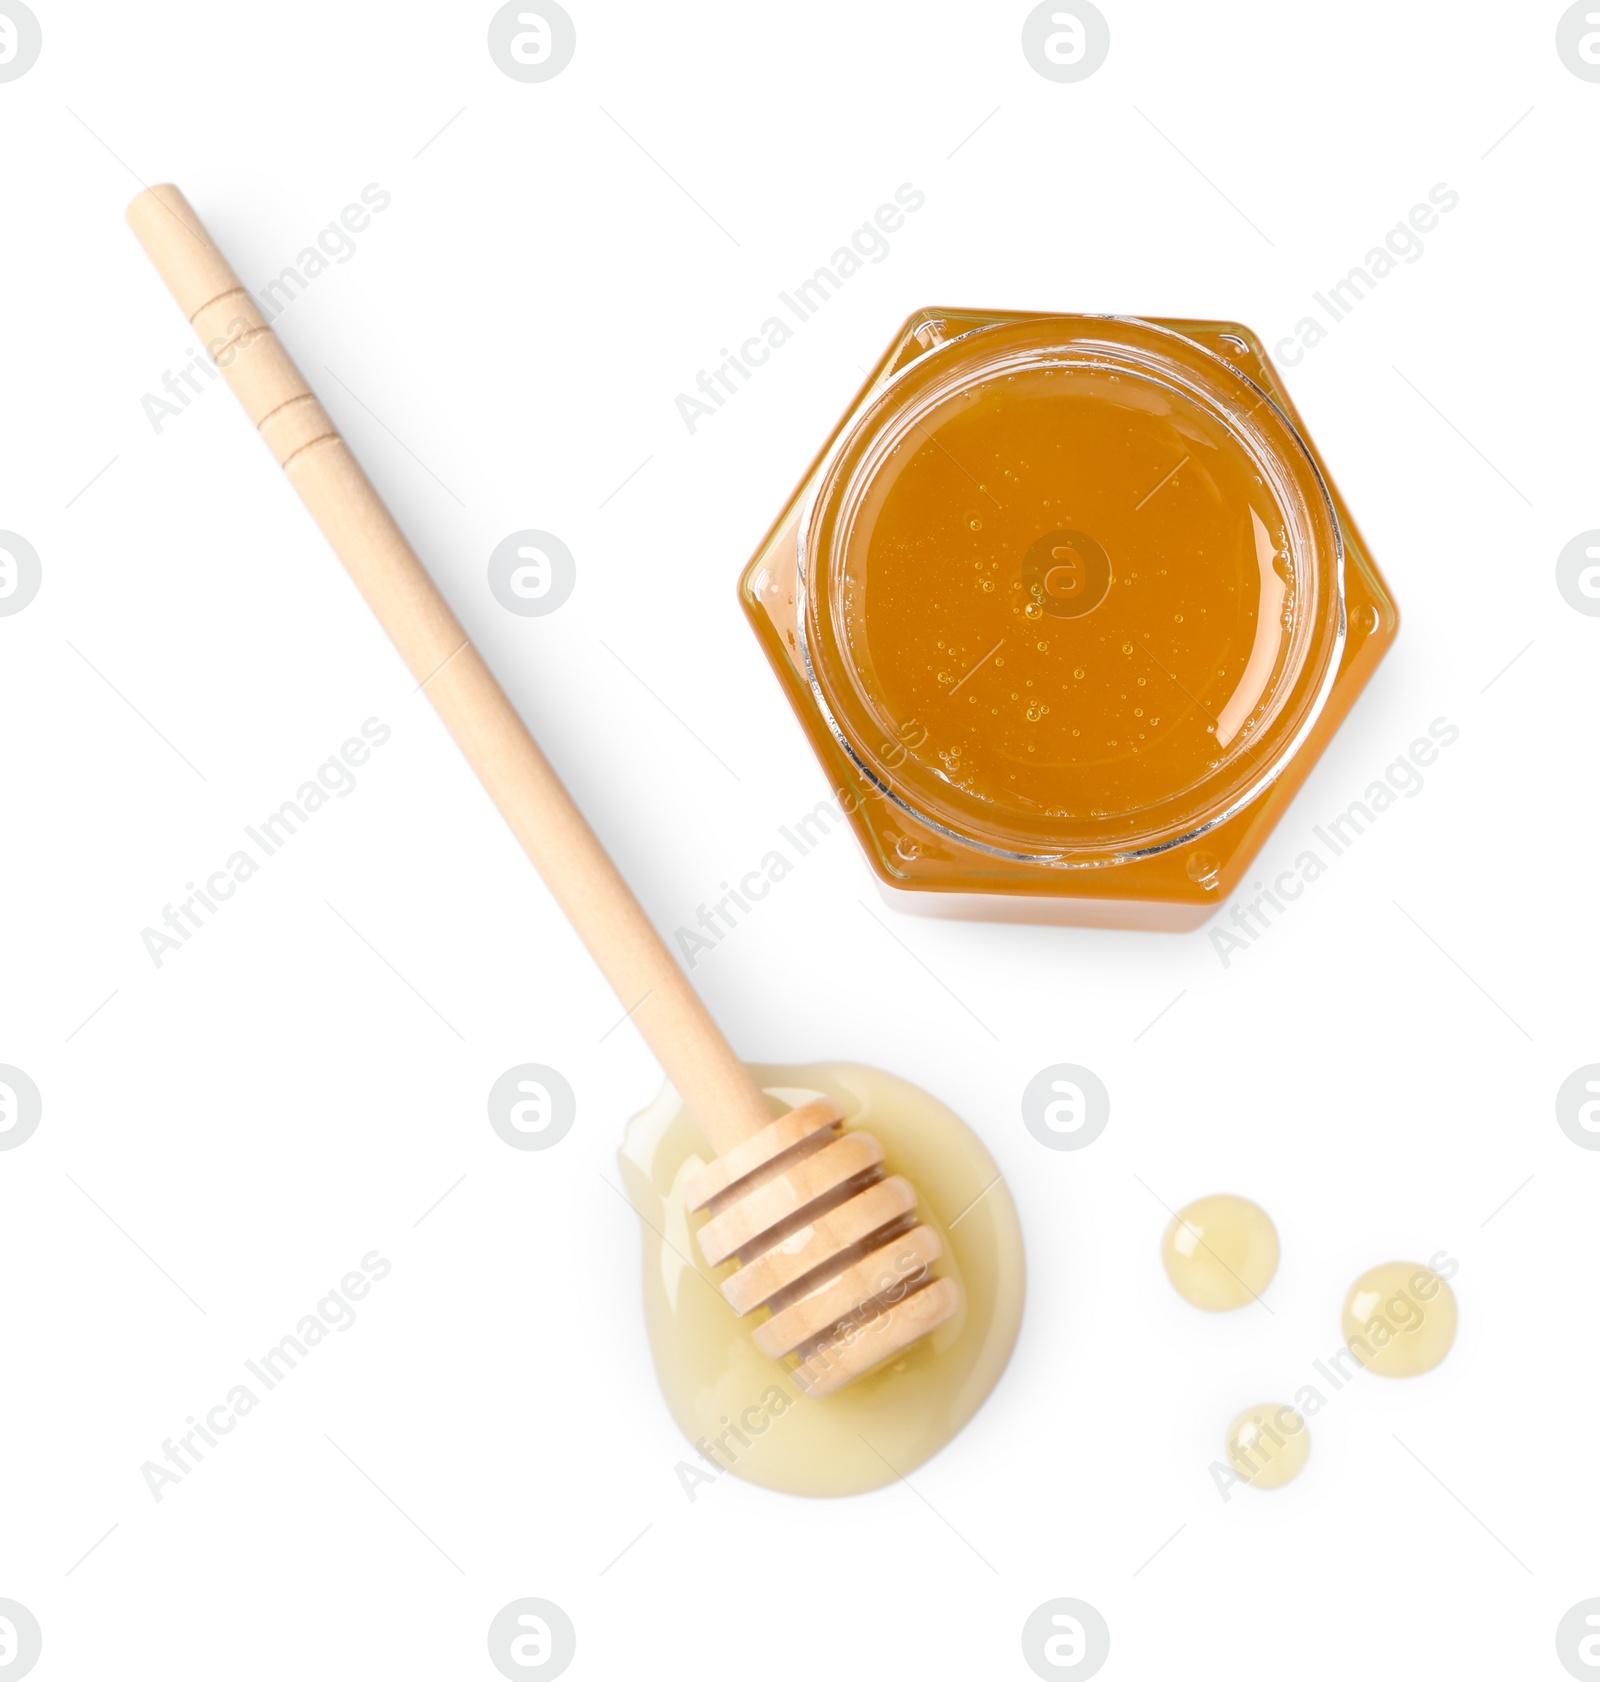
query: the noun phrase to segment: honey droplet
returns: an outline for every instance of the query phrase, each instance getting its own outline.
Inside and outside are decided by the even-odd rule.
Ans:
[[[1366,1370],[1391,1378],[1416,1376],[1432,1370],[1444,1360],[1453,1345],[1459,1320],[1456,1296],[1444,1279],[1419,1262],[1393,1261],[1369,1269],[1352,1284],[1345,1298],[1341,1329],[1346,1342]]]
[[[1210,1311],[1234,1310],[1259,1299],[1275,1274],[1281,1254],[1276,1228],[1266,1212],[1250,1200],[1228,1194],[1214,1194],[1191,1202],[1170,1222],[1162,1242],[1162,1260],[1168,1277],[1178,1293],[1195,1306]]]
[[[1231,1422],[1226,1435],[1227,1459],[1242,1482],[1258,1490],[1283,1488],[1303,1470],[1310,1456],[1310,1435],[1304,1419],[1290,1404],[1263,1402],[1246,1409]]]
[[[1204,851],[1198,851],[1190,854],[1186,863],[1186,874],[1200,886],[1208,891],[1216,889],[1220,878],[1220,864],[1215,855]],[[1159,719],[1152,719],[1152,726],[1159,724]]]

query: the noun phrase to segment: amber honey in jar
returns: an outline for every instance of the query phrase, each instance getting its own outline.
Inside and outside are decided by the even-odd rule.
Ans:
[[[743,576],[741,598],[885,890],[916,910],[1170,928],[1194,927],[1234,887],[1397,630],[1395,606],[1257,339],[1238,324],[925,310],[905,325]]]

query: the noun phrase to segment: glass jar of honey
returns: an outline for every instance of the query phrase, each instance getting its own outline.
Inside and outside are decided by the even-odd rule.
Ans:
[[[1233,323],[927,310],[913,316],[878,365],[741,579],[742,601],[884,889],[911,910],[1170,929],[1197,926],[1234,887],[1394,636],[1399,622],[1391,597],[1255,335]]]

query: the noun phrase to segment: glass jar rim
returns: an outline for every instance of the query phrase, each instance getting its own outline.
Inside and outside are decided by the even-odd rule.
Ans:
[[[1011,861],[1070,869],[1104,868],[1185,846],[1237,815],[1275,782],[1308,738],[1333,688],[1346,638],[1343,535],[1329,485],[1297,425],[1271,395],[1233,363],[1179,331],[1134,316],[1056,315],[1014,318],[976,326],[916,354],[868,390],[822,460],[799,516],[797,531],[797,644],[805,677],[828,731],[872,789],[924,827],[956,843]],[[883,463],[931,409],[997,378],[1028,368],[1114,369],[1180,392],[1222,425],[1238,447],[1274,475],[1277,500],[1301,516],[1295,575],[1314,588],[1314,609],[1296,617],[1289,663],[1273,690],[1269,727],[1239,732],[1239,748],[1218,771],[1150,804],[1143,830],[1076,835],[1070,842],[1008,830],[1005,822],[951,809],[896,775],[906,761],[901,745],[887,741],[872,747],[872,734],[852,712],[853,674],[841,653],[849,639],[830,636],[829,565],[851,537],[849,522]],[[1263,760],[1250,750],[1271,737],[1271,750]]]

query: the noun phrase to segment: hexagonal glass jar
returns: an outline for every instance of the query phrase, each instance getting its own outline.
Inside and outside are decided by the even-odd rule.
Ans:
[[[1236,323],[926,309],[911,317],[872,373],[741,578],[741,600],[888,898],[908,909],[938,914],[1176,929],[1197,927],[1233,889],[1398,631],[1396,606],[1255,334]]]

